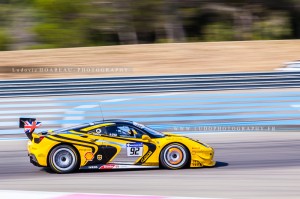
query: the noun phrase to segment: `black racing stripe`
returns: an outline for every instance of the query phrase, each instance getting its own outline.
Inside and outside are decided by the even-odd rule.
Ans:
[[[93,153],[95,152],[95,151],[94,147],[86,145],[74,143],[71,144],[85,147],[91,148]],[[47,139],[54,141],[55,141],[63,143],[62,142],[61,140],[57,140],[49,137],[44,137]]]
[[[145,154],[145,155],[140,158],[140,160],[135,164],[137,165],[141,165],[147,161],[147,159],[151,157],[154,153],[156,149],[156,145],[151,143],[145,143],[144,141],[144,144],[148,146],[148,150]],[[151,153],[149,156],[148,153],[151,152]]]
[[[140,142],[148,146],[148,150],[145,154],[145,155],[140,158],[140,160],[134,165],[141,165],[146,162],[146,160],[152,156],[156,149],[156,145],[148,142],[139,141],[135,141],[131,140],[131,138],[126,139],[128,138],[113,137],[106,135],[102,136],[105,137],[106,137],[119,140],[134,142]],[[151,155],[150,155],[147,154],[150,152],[152,152]],[[146,156],[148,155],[148,157]]]
[[[96,148],[98,148],[97,145],[93,147],[88,145],[83,145],[86,144],[91,144],[91,143],[83,141],[70,138],[67,138],[62,136],[56,135],[52,135],[52,136],[57,138],[60,139],[65,139],[62,141],[66,142],[70,142],[71,143],[75,145],[84,146],[90,148],[91,148],[93,153],[95,152]],[[79,142],[84,144],[82,144],[72,143],[73,142]],[[58,141],[61,142],[61,140]],[[95,145],[94,143],[93,145]]]
[[[85,165],[86,166],[90,166],[96,164],[107,164],[112,157],[114,157],[117,152],[117,148],[110,146],[99,146],[96,154],[94,154],[94,159],[92,161],[88,161]],[[97,155],[101,155],[102,157],[101,161],[100,159],[99,161]]]
[[[98,148],[98,145],[97,145],[92,142],[85,141],[77,139],[70,138],[59,135],[53,135],[51,136],[56,137],[62,139],[73,141],[82,143],[86,144],[90,144],[97,148]]]
[[[83,166],[87,166],[92,165],[96,163],[100,163],[105,164],[117,153],[117,148],[111,146],[109,147],[105,147],[102,145],[97,145],[91,142],[84,141],[71,138],[66,137],[59,135],[57,135],[53,136],[61,139],[65,139],[67,140],[79,142],[87,144],[87,143],[95,146],[98,150],[96,154],[95,153],[95,148],[90,146],[88,147],[92,148],[92,152],[94,153],[94,159],[91,161],[87,161],[85,165]],[[100,160],[97,159],[98,154],[99,155],[102,155],[102,159]]]
[[[131,138],[127,138],[113,137],[105,135],[101,135],[104,137],[111,138],[113,139],[126,141],[133,142],[140,142],[148,146],[148,150],[145,154],[145,155],[140,158],[140,160],[135,164],[137,165],[141,165],[149,158],[150,158],[155,151],[156,149],[156,145],[148,142],[138,141],[132,140]],[[84,141],[71,138],[63,137],[65,136],[55,135],[51,135],[58,138],[59,138],[68,140],[73,141],[79,142],[86,143],[90,144],[95,145],[91,142]],[[101,151],[101,146],[96,145],[97,148],[98,148],[98,152]],[[147,154],[150,152],[152,152],[151,155],[149,155]],[[88,162],[86,165],[90,165]],[[107,158],[105,162],[107,163]],[[146,157],[147,155],[149,156],[147,157]],[[94,154],[94,149],[93,152]]]

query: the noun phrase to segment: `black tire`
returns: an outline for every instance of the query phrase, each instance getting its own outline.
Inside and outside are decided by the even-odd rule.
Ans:
[[[186,167],[189,160],[189,153],[186,147],[178,143],[173,143],[164,147],[160,154],[160,161],[161,165],[163,168],[172,169],[180,169]]]
[[[79,161],[78,155],[73,147],[72,147],[68,145],[61,145],[54,147],[49,156],[49,165],[52,170],[57,173],[69,173],[73,172],[78,169],[78,165]]]

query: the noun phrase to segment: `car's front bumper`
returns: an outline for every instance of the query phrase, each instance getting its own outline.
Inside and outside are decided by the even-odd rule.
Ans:
[[[214,156],[214,151],[211,147],[204,150],[198,150],[192,151],[191,156],[191,162],[190,167],[202,167],[206,166],[207,167],[211,167],[215,165],[217,163],[213,160]]]

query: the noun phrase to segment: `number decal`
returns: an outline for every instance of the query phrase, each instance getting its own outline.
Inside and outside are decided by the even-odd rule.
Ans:
[[[127,156],[142,156],[143,154],[143,144],[141,143],[129,143],[125,146],[127,146]]]
[[[139,156],[139,154],[140,148],[138,147],[133,147],[131,148],[130,149],[130,156]]]

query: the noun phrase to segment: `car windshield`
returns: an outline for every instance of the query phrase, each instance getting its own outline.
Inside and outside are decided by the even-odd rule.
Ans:
[[[165,137],[165,134],[164,134],[160,132],[150,128],[151,127],[144,126],[146,127],[142,130],[148,131],[147,132],[157,138],[160,138]]]
[[[137,127],[142,129],[151,135],[156,138],[160,138],[165,137],[165,134],[164,134],[160,132],[150,128],[150,127],[144,125],[136,122],[132,122],[133,125]]]
[[[133,122],[133,125],[138,127],[149,133],[151,135],[156,138],[161,138],[166,136],[162,133],[150,128],[151,127],[146,126],[142,124],[136,123],[138,122]]]

